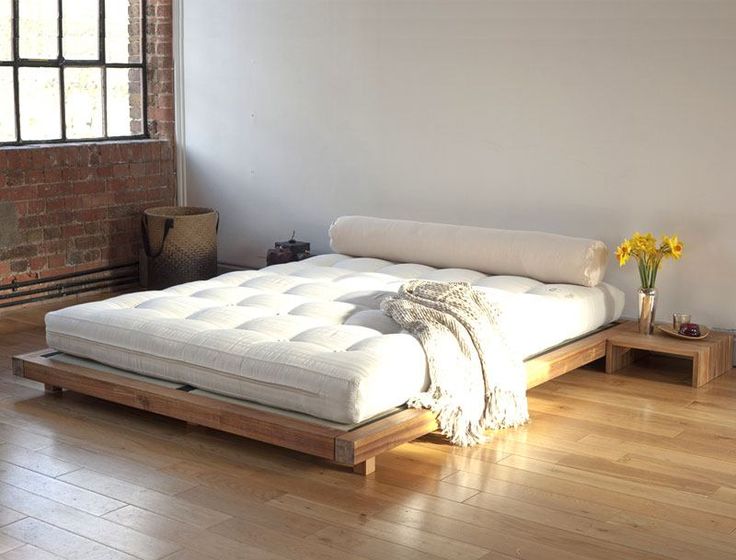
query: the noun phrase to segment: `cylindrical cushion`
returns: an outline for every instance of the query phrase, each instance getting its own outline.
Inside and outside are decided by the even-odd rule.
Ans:
[[[467,268],[488,274],[524,276],[548,283],[566,283],[593,287],[600,283],[604,277],[609,252],[605,244],[599,241],[540,232],[506,230],[358,216],[345,216],[337,219],[330,228],[331,247],[336,252],[348,255],[380,258],[396,262],[411,262],[442,268]]]

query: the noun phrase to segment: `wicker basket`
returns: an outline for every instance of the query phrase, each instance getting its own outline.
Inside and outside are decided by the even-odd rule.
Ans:
[[[217,274],[217,232],[219,224],[219,215],[215,210],[207,208],[187,207],[157,207],[145,209],[142,219],[142,235],[143,245],[140,262],[140,281],[143,286],[150,289],[162,289],[185,282],[208,279]]]

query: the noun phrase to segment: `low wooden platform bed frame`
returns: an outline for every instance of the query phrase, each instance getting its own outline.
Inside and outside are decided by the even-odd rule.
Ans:
[[[309,454],[352,468],[354,472],[364,475],[374,472],[376,455],[437,430],[435,416],[428,410],[402,409],[348,431],[328,427],[323,424],[295,418],[249,406],[247,402],[237,404],[187,392],[188,386],[173,388],[140,379],[53,360],[56,350],[46,349],[13,357],[13,371],[16,376],[44,383],[47,392],[60,392],[65,389],[117,403]],[[527,387],[531,388],[605,356],[608,331],[615,323],[526,361]]]

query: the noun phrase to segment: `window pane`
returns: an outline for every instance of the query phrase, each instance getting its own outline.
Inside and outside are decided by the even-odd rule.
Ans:
[[[71,139],[88,138],[98,138],[104,135],[103,125],[102,90],[102,68],[65,68],[64,73],[66,130],[67,138]]]
[[[0,0],[0,60],[12,60],[12,7],[11,0]]]
[[[140,69],[126,69],[115,68],[107,70],[107,114],[108,136],[138,135],[143,133],[142,106],[142,73]]]
[[[142,4],[141,0],[105,0],[106,53],[106,62],[125,63],[132,62],[137,63],[141,62],[141,48]]]
[[[19,54],[21,58],[38,59],[56,59],[58,55],[58,5],[57,0],[19,0]]]
[[[20,118],[21,140],[40,140],[59,139],[61,135],[59,72],[58,68],[34,68],[20,67],[19,73]]]
[[[0,142],[15,141],[15,108],[13,88],[13,69],[9,67],[0,67]]]
[[[99,0],[63,0],[63,51],[65,59],[76,60],[99,60]]]

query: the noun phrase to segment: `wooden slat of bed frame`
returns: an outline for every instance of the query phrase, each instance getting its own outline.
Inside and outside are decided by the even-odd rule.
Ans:
[[[405,409],[378,421],[360,427],[337,437],[335,447],[335,459],[338,463],[348,465],[356,465],[406,442],[420,437],[437,429],[437,424],[434,414],[427,410]]]
[[[246,403],[236,404],[159,385],[81,366],[51,360],[48,356],[54,354],[54,350],[46,349],[12,358],[15,375],[45,383],[47,390],[59,390],[63,388],[118,403],[302,452],[334,461],[339,464],[353,467],[355,472],[366,475],[375,470],[375,456],[436,430],[437,426],[434,415],[426,410],[404,409],[346,432],[318,424],[252,408]],[[560,347],[526,362],[527,384],[530,388],[605,356],[608,330],[604,329]]]
[[[334,460],[334,440],[343,431],[251,408],[246,405],[234,404],[183,391],[76,365],[54,361],[44,356],[55,352],[47,349],[13,358],[13,367],[15,375],[42,382],[48,387],[60,387],[113,402],[156,413],[325,458]]]
[[[598,359],[605,357],[607,340],[611,330],[607,328],[596,332],[583,338],[579,339],[525,362],[527,378],[527,388],[529,389],[541,384]]]

